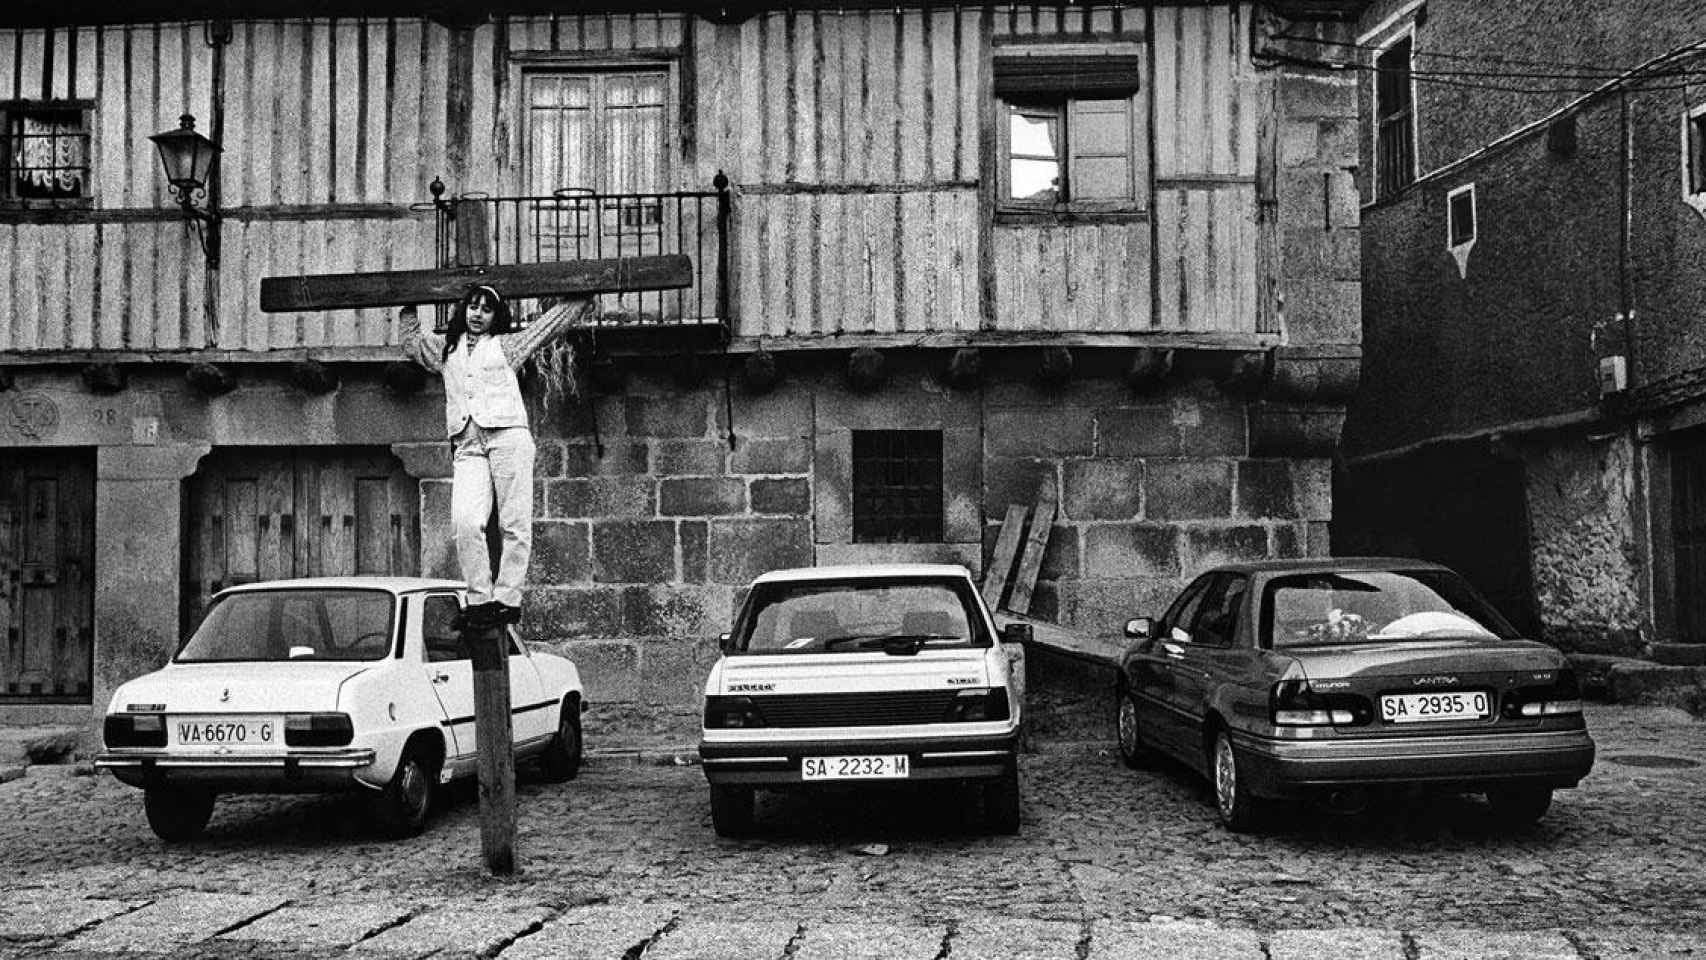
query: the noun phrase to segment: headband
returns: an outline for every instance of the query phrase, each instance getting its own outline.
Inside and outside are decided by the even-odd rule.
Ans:
[[[470,291],[470,297],[473,292],[482,291],[489,295],[494,300],[500,303],[504,302],[503,296],[492,286],[483,284],[473,285]]]

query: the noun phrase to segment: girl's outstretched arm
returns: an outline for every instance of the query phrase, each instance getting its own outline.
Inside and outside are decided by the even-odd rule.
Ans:
[[[594,299],[590,297],[578,297],[564,300],[537,317],[524,330],[501,335],[499,339],[507,361],[512,369],[519,369],[526,360],[543,347],[564,335],[570,330],[583,325],[590,321],[596,308]]]
[[[412,305],[403,307],[399,314],[403,351],[406,357],[431,372],[440,372],[443,366],[444,337],[435,333],[421,329],[416,308]]]

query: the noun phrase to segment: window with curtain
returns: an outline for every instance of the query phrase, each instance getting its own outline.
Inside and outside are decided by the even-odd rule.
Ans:
[[[1143,108],[1137,92],[1142,62],[1136,55],[999,55],[995,62],[995,92],[1000,112],[1000,209],[1010,212],[1126,211],[1142,208],[1145,189],[1143,128],[1137,111]]]
[[[45,103],[16,102],[0,105],[0,114],[4,119],[4,136],[0,146],[0,160],[5,167],[4,196],[9,199],[58,201],[85,199],[91,197],[89,110],[87,106],[73,103]]]
[[[564,236],[642,229],[659,224],[662,206],[655,197],[633,196],[663,192],[667,179],[668,71],[575,71],[530,73],[526,81],[527,109],[525,173],[530,196],[554,196],[562,201],[547,212],[554,214],[553,231]]]

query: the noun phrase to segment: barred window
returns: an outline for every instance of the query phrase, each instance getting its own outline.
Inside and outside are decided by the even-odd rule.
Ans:
[[[0,187],[0,195],[9,200],[56,201],[87,199],[92,195],[90,156],[90,124],[91,103],[70,101],[17,101],[0,104],[0,118],[3,122],[3,133],[0,137],[0,164],[4,169],[4,185]]]
[[[941,431],[857,430],[852,432],[853,541],[859,543],[913,542],[941,542],[943,534],[943,450]]]

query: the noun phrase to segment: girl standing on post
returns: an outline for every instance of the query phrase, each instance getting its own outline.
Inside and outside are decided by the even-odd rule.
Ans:
[[[446,428],[453,447],[452,524],[459,564],[468,592],[467,623],[473,627],[517,622],[531,549],[535,447],[516,371],[537,351],[583,321],[594,307],[591,298],[575,298],[559,303],[516,332],[509,303],[490,285],[475,285],[455,307],[445,337],[421,330],[415,307],[405,307],[401,314],[403,352],[425,369],[442,373],[445,391]],[[495,501],[503,540],[495,581],[484,531]]]

